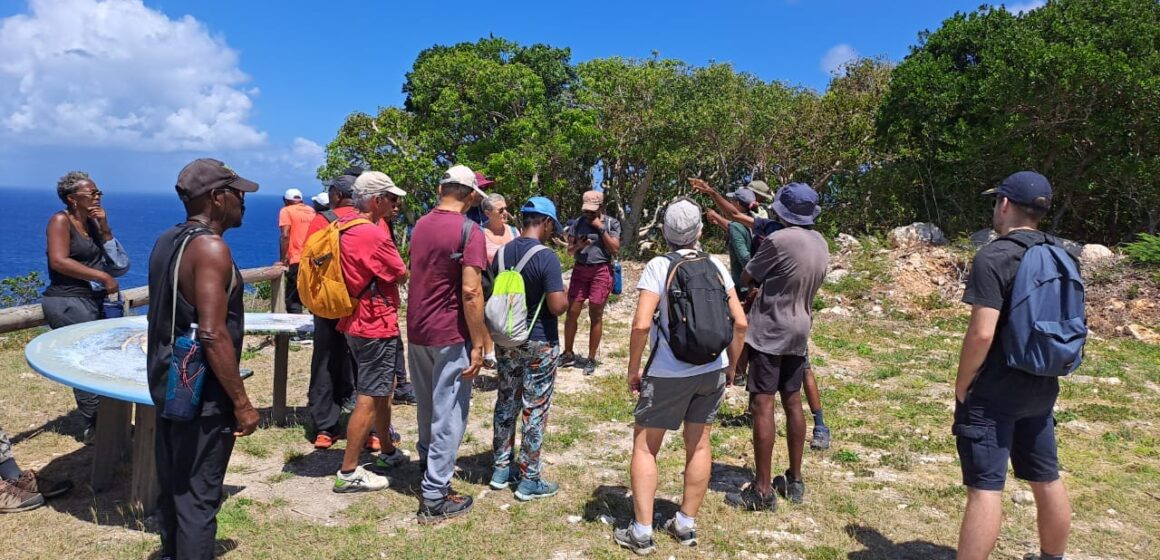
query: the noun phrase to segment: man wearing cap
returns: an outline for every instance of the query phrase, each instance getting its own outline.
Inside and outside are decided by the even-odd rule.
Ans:
[[[493,489],[503,489],[516,482],[516,499],[524,501],[554,496],[560,486],[542,478],[541,446],[545,434],[560,352],[557,319],[567,308],[561,265],[556,253],[548,248],[540,249],[560,228],[554,203],[543,197],[533,197],[521,208],[522,234],[500,248],[505,266],[500,270],[498,255],[488,268],[492,278],[506,270],[515,268],[528,257],[520,273],[523,278],[528,309],[526,319],[530,332],[527,342],[516,348],[497,347],[498,360],[497,371],[498,383],[494,413],[494,455],[493,474],[490,485]],[[518,462],[512,463],[517,422],[522,417],[524,421]]]
[[[627,381],[630,390],[638,399],[634,415],[634,439],[630,469],[635,520],[628,527],[614,531],[614,538],[619,545],[644,555],[655,549],[653,535],[654,503],[658,476],[656,458],[666,432],[684,426],[683,438],[686,454],[683,497],[679,511],[664,523],[663,529],[685,546],[696,545],[695,519],[707,491],[712,463],[711,457],[710,430],[724,396],[726,384],[735,376],[730,364],[735,364],[743,343],[747,321],[732,280],[723,264],[714,257],[709,256],[729,297],[724,303],[733,319],[733,340],[726,352],[707,364],[698,365],[683,362],[674,356],[666,334],[670,323],[668,297],[669,278],[672,262],[667,256],[659,256],[648,262],[637,285],[639,296],[631,334]],[[663,235],[670,249],[683,257],[696,255],[703,227],[700,207],[688,199],[681,199],[669,205],[664,214]],[[646,341],[656,341],[647,373],[641,371]]]
[[[301,313],[303,309],[297,287],[297,279],[300,258],[310,225],[316,214],[315,210],[304,203],[302,192],[294,187],[285,191],[283,208],[279,211],[278,224],[280,231],[280,258],[277,264],[287,267],[285,299],[287,313]]]
[[[417,420],[419,435],[417,446],[423,473],[418,521],[432,523],[467,513],[472,508],[472,498],[450,491],[456,458],[466,427],[473,379],[482,367],[484,342],[488,336],[483,318],[482,271],[487,264],[483,231],[463,214],[479,204],[486,195],[476,187],[475,173],[464,165],[456,165],[447,170],[440,182],[438,206],[417,221],[413,230],[410,251],[412,277],[407,311],[408,353],[418,407]]]
[[[994,335],[1006,326],[1010,305],[1010,296],[1016,273],[1026,249],[1047,239],[1060,243],[1036,228],[1049,211],[1053,192],[1047,178],[1037,173],[1023,170],[1008,177],[997,187],[982,193],[994,198],[992,223],[1000,237],[978,250],[962,301],[973,306],[961,353],[955,388],[954,432],[968,498],[958,541],[959,559],[981,559],[989,557],[1001,527],[1002,496],[1009,460],[1017,477],[1028,482],[1035,497],[1041,552],[1039,558],[1047,560],[1063,559],[1070,527],[1071,509],[1067,493],[1059,475],[1053,411],[1059,388],[1058,378],[1033,375],[1008,366],[1002,340]]]
[[[316,213],[324,212],[330,209],[328,192],[324,191],[311,197],[312,206]]]
[[[790,183],[777,191],[772,207],[783,227],[769,236],[746,266],[742,280],[761,290],[749,313],[750,328],[746,335],[749,358],[749,374],[747,385],[753,418],[755,469],[755,481],[740,492],[727,494],[727,503],[735,507],[751,510],[772,510],[777,507],[773,488],[794,503],[802,503],[805,488],[801,473],[801,462],[805,439],[805,423],[800,394],[808,361],[807,355],[813,298],[823,282],[828,262],[828,248],[826,240],[812,228],[820,211],[816,192],[806,184]],[[789,467],[784,475],[771,480],[773,445],[776,432],[774,405],[774,396],[779,393],[786,418]]]
[[[769,219],[769,215],[765,207],[768,204],[773,200],[773,194],[771,189],[765,181],[759,180],[754,180],[747,184],[745,188],[753,192],[758,203],[756,207],[753,211],[753,216],[765,219]]]
[[[339,320],[338,330],[344,334],[357,365],[356,391],[357,399],[347,429],[348,440],[341,468],[336,475],[333,491],[341,493],[379,490],[387,486],[389,479],[359,466],[360,455],[373,423],[379,434],[390,434],[391,401],[395,380],[396,355],[403,351],[398,320],[398,310],[401,303],[398,285],[406,280],[408,273],[401,256],[388,234],[374,224],[396,211],[406,193],[385,174],[374,170],[360,174],[353,185],[354,203],[358,213],[337,219],[342,225],[358,220],[363,223],[344,230],[340,239],[342,273],[348,292],[355,301],[354,313]],[[388,437],[374,463],[378,469],[392,468],[407,461],[407,457]]]
[[[486,225],[489,219],[482,207],[482,199],[466,212],[467,217],[482,228],[486,227]],[[481,172],[474,172],[476,182],[476,186],[483,194],[483,200],[487,197],[486,193],[495,182],[487,177]]]
[[[155,457],[160,491],[159,506],[161,558],[212,559],[215,553],[216,515],[222,503],[224,476],[236,437],[249,435],[256,429],[259,417],[248,397],[238,370],[244,327],[243,282],[222,233],[243,223],[245,194],[257,191],[259,185],[241,177],[217,159],[198,159],[185,166],[177,177],[176,192],[186,208],[187,220],[160,234],[149,259],[149,297],[147,351],[147,374],[151,396],[157,412]],[[187,333],[196,322],[197,338],[202,347],[206,368],[199,412],[190,422],[171,421],[162,416],[166,399],[167,378],[176,333]]]
[[[565,351],[561,359],[561,367],[573,366],[582,369],[586,376],[594,373],[596,366],[596,356],[602,336],[603,309],[611,293],[613,280],[612,263],[620,248],[621,226],[620,221],[603,213],[604,196],[602,192],[592,190],[583,194],[582,214],[567,233],[568,253],[574,256],[575,262],[568,290],[569,307],[565,323]],[[576,357],[573,352],[575,338],[578,328],[578,320],[586,300],[589,304],[590,331],[587,358]]]

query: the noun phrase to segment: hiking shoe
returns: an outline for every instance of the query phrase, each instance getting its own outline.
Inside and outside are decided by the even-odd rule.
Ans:
[[[352,473],[345,475],[340,471],[337,473],[333,489],[337,493],[350,493],[382,490],[388,487],[389,481],[386,477],[372,473],[360,465]]]
[[[91,425],[85,427],[82,433],[82,441],[83,445],[88,446],[94,445],[96,438],[96,429],[95,425]]]
[[[483,368],[485,369],[492,370],[496,369],[497,365],[497,360],[493,357],[485,357],[483,361]]]
[[[815,425],[812,435],[812,439],[809,447],[814,450],[828,450],[831,443],[831,437],[830,430],[825,425]]]
[[[561,355],[559,363],[557,367],[560,368],[570,367],[574,365],[577,359],[573,353],[568,352]]]
[[[536,480],[524,479],[520,482],[514,494],[515,498],[521,501],[528,501],[555,496],[559,490],[559,484],[540,479]]]
[[[317,449],[328,449],[334,445],[334,444],[339,438],[327,431],[318,431],[314,440],[314,447]]]
[[[17,486],[0,479],[0,513],[16,513],[31,510],[41,506],[46,502],[42,494],[29,492]]]
[[[727,494],[725,500],[728,505],[740,509],[750,511],[767,511],[771,512],[776,511],[776,494],[772,492],[767,496],[763,495],[757,490],[755,485],[751,483],[745,486],[740,492],[730,493]]]
[[[438,500],[428,500],[421,497],[421,505],[417,515],[420,524],[435,524],[467,513],[473,508],[473,499],[469,496],[463,496],[449,491],[448,495]]]
[[[73,482],[69,480],[57,481],[40,476],[38,472],[31,469],[23,471],[14,485],[29,493],[36,494],[40,494],[46,499],[54,498],[62,495],[70,491],[74,486]]]
[[[408,391],[404,392],[395,392],[393,398],[393,404],[415,405],[417,401],[413,391]]]
[[[632,530],[632,525],[630,521],[629,526],[614,530],[614,541],[619,545],[630,550],[638,555],[644,556],[652,553],[656,551],[655,543],[651,536],[647,537],[643,540],[638,540]]]
[[[795,504],[801,504],[804,500],[804,494],[805,488],[804,481],[800,480],[792,480],[788,469],[785,474],[774,477],[772,484],[777,493],[791,502]]]
[[[492,489],[499,490],[507,489],[512,484],[517,484],[519,481],[519,469],[513,470],[510,465],[502,467],[493,467],[493,473],[489,485]]]
[[[690,529],[683,531],[678,528],[675,517],[668,519],[662,529],[675,538],[681,545],[691,547],[697,546],[698,542],[695,529]]]
[[[579,364],[575,367],[582,368],[584,376],[589,376],[594,374],[597,366],[597,363],[595,359],[584,359],[584,362],[582,366]]]
[[[388,454],[379,452],[376,457],[374,467],[378,469],[389,469],[404,464],[409,461],[409,457],[403,450],[396,448],[393,453]]]

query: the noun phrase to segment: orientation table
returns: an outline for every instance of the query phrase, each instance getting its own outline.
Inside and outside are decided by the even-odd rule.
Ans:
[[[132,476],[130,494],[130,503],[148,514],[153,508],[158,494],[154,455],[155,413],[148,386],[146,370],[146,336],[147,324],[145,316],[130,316],[81,323],[49,331],[35,338],[26,347],[25,356],[29,366],[48,379],[102,396],[97,422],[92,479],[93,491],[106,490],[112,483],[116,468],[126,453],[132,439]],[[269,313],[245,313],[245,334],[272,334],[285,341],[293,333],[306,334],[313,330],[312,316],[307,314]],[[275,421],[281,421],[285,411],[287,358],[284,349],[278,349],[275,356],[274,407]]]

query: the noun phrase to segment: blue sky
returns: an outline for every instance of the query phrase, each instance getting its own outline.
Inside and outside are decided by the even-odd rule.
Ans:
[[[418,52],[432,45],[472,41],[492,33],[525,44],[540,42],[572,48],[574,62],[607,56],[648,57],[653,51],[691,63],[726,62],[765,79],[824,89],[832,69],[853,55],[881,56],[900,61],[923,29],[934,29],[954,12],[976,9],[981,0],[769,0],[762,2],[611,2],[394,2],[363,0],[291,1],[247,0],[0,0],[0,189],[15,186],[52,187],[59,176],[74,168],[91,172],[103,189],[170,191],[178,170],[188,159],[208,155],[221,158],[274,193],[294,185],[312,193],[319,187],[314,175],[325,147],[347,114],[401,103],[404,77]],[[1037,7],[1039,0],[1008,2],[1012,11]]]

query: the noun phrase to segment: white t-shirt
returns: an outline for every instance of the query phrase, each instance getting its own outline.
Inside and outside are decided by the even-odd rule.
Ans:
[[[646,374],[652,377],[674,378],[694,376],[726,368],[729,364],[727,352],[723,352],[715,361],[701,365],[694,365],[682,362],[675,358],[666,338],[663,334],[658,337],[657,325],[655,321],[649,336],[649,344],[657,343],[656,356]],[[671,262],[666,257],[661,256],[650,260],[643,271],[637,286],[638,290],[646,290],[660,296],[658,307],[660,314],[659,323],[663,333],[668,329],[668,311],[666,281]],[[734,289],[734,283],[728,270],[723,263],[711,255],[710,259],[718,269],[726,291]],[[692,250],[680,250],[681,255],[696,252]],[[641,359],[648,360],[647,354]]]

